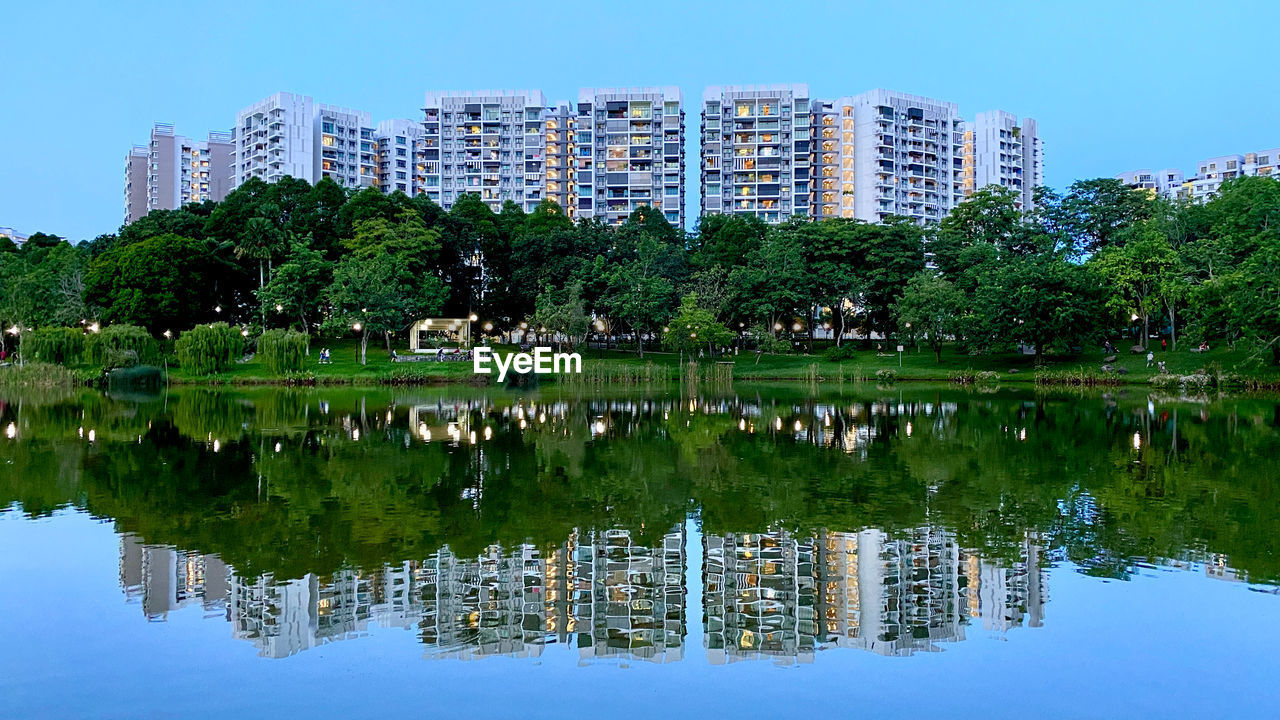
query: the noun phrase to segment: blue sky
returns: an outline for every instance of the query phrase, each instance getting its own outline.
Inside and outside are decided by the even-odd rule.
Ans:
[[[1280,3],[1134,2],[868,2],[600,2],[316,2],[181,4],[183,3],[8,2],[0,12],[4,36],[0,83],[0,225],[85,239],[117,229],[123,214],[123,160],[131,144],[145,142],[153,121],[172,122],[189,137],[232,126],[236,110],[280,89],[309,94],[324,102],[366,109],[377,119],[417,116],[426,89],[540,88],[552,99],[574,100],[579,86],[680,85],[696,136],[698,104],[704,85],[806,81],[815,96],[832,97],[882,87],[954,101],[968,119],[977,111],[999,108],[1037,119],[1046,148],[1047,184],[1060,188],[1081,177],[1108,176],[1128,169],[1174,167],[1189,171],[1202,157],[1280,147],[1280,74],[1274,58]],[[691,189],[696,187],[697,161],[687,163]],[[696,189],[688,201],[696,213]]]

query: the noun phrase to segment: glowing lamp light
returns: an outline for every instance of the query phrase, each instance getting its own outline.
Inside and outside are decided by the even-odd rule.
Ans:
[[[484,332],[491,332],[494,327],[492,322],[486,322],[483,326]]]
[[[172,338],[172,334],[171,330],[166,330],[163,334],[166,339],[170,339]]]
[[[90,332],[97,333],[100,331],[100,327],[99,323],[95,322],[88,326],[88,329]]]
[[[472,312],[469,316],[469,321],[474,322],[478,320],[478,315]]]
[[[222,309],[220,305],[216,305],[218,306],[215,306],[214,311],[217,313],[221,313]]]
[[[362,324],[359,322],[357,322],[353,324],[353,330],[358,332],[362,330]]]
[[[277,303],[275,306],[275,310],[278,312],[282,312],[283,308],[282,304]]]
[[[243,329],[241,333],[243,337],[248,337],[249,333],[248,329]]]

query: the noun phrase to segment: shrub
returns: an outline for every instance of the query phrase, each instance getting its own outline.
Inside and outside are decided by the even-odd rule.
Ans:
[[[164,385],[164,377],[162,372],[158,367],[147,365],[140,365],[135,367],[119,368],[111,371],[107,376],[107,386],[114,390],[129,389],[158,389]]]
[[[851,345],[844,345],[840,346],[833,346],[825,350],[823,354],[826,361],[837,362],[852,359],[856,357],[856,349]]]
[[[76,380],[72,372],[61,366],[40,362],[32,362],[20,367],[15,365],[7,368],[0,369],[0,387],[54,388],[59,387],[69,387],[75,384]]]
[[[76,361],[83,355],[85,344],[83,332],[79,328],[61,327],[46,327],[32,332],[23,338],[23,350],[30,359],[49,363],[66,364]]]
[[[278,329],[265,331],[257,340],[257,353],[270,371],[278,375],[301,372],[305,367],[305,358],[309,340],[307,334],[291,330],[283,330]]]
[[[175,343],[175,350],[179,361],[183,368],[194,374],[203,375],[225,371],[244,354],[244,339],[239,329],[228,326],[225,322],[206,325],[200,325],[182,334]]]
[[[896,370],[892,369],[881,369],[876,371],[876,377],[877,381],[888,383],[896,382],[898,378],[898,374]]]
[[[995,384],[999,382],[1000,376],[998,372],[994,371],[978,371],[974,377],[974,382],[980,384]]]
[[[962,384],[971,384],[975,382],[976,378],[976,373],[971,369],[964,369],[949,372],[949,378],[951,382]]]
[[[108,326],[97,333],[89,334],[86,343],[86,351],[91,362],[103,365],[105,369],[134,366],[139,363],[153,363],[159,361],[159,346],[156,340],[142,327],[124,324]]]

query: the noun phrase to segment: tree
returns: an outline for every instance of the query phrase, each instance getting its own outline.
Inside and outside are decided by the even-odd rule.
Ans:
[[[716,320],[710,311],[700,306],[699,300],[695,292],[683,296],[680,306],[663,336],[663,343],[668,349],[692,355],[694,350],[705,345],[709,353],[714,354],[715,348],[729,345],[736,337],[734,333]]]
[[[548,286],[537,296],[535,313],[530,317],[530,324],[541,332],[547,332],[567,342],[571,348],[580,343],[588,331],[589,319],[585,311],[581,295],[581,283],[572,283],[565,288],[558,291]]]
[[[1050,349],[1066,350],[1094,339],[1098,332],[1096,319],[1102,311],[1105,295],[1104,283],[1091,267],[1076,265],[1055,252],[1015,258],[984,275],[975,295],[973,316],[969,324],[980,336],[977,340],[982,346],[1022,344],[1034,347],[1037,361]]]
[[[1150,331],[1150,320],[1152,313],[1159,313],[1164,299],[1172,299],[1173,286],[1169,284],[1177,274],[1179,265],[1178,258],[1166,239],[1156,229],[1149,228],[1135,233],[1135,238],[1120,245],[1109,246],[1090,261],[1108,282],[1113,291],[1107,305],[1120,313],[1131,313],[1142,319],[1143,325],[1142,346],[1147,347]]]
[[[304,332],[311,332],[324,291],[332,281],[332,263],[326,260],[322,254],[303,242],[294,242],[288,261],[276,268],[269,282],[256,295],[264,307],[275,307],[277,311],[297,318]]]
[[[168,233],[108,251],[91,261],[84,280],[88,303],[101,307],[103,320],[141,325],[156,333],[177,327],[182,328],[212,319],[216,302],[210,280],[210,268],[213,262],[204,242]]]
[[[443,305],[448,289],[436,278],[415,276],[401,257],[383,252],[351,254],[334,267],[334,278],[326,294],[333,311],[326,324],[330,332],[344,332],[349,328],[358,332],[361,342],[360,363],[366,364],[368,339],[373,334],[381,334],[386,338],[389,353],[391,335],[417,319],[437,314]]]
[[[1256,251],[1243,262],[1239,269],[1225,276],[1220,282],[1225,307],[1220,321],[1251,342],[1261,351],[1270,349],[1272,365],[1280,365],[1280,238],[1271,235],[1259,240]]]
[[[1059,198],[1055,195],[1041,195],[1042,204],[1037,213],[1048,223],[1070,238],[1077,252],[1096,253],[1118,242],[1123,242],[1123,231],[1132,224],[1150,218],[1156,203],[1151,195],[1143,190],[1131,188],[1115,178],[1099,178],[1087,180],[1078,180],[1071,185],[1066,195]]]
[[[922,335],[933,350],[937,362],[941,362],[941,353],[945,339],[958,334],[965,303],[964,294],[950,282],[929,271],[921,271],[908,282],[902,297],[893,308],[900,327],[909,329]]]

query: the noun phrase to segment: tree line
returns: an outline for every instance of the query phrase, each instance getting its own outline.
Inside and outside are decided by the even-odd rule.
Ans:
[[[673,227],[657,212],[642,207],[616,228],[592,219],[575,221],[550,200],[528,213],[509,201],[496,214],[476,195],[463,195],[448,212],[424,196],[346,190],[326,179],[314,185],[288,177],[272,185],[252,179],[221,201],[158,211],[76,247],[55,236],[36,232],[23,246],[0,246],[0,314],[9,344],[27,328],[125,324],[144,328],[156,338],[217,321],[246,330],[251,338],[270,328],[377,339],[390,350],[410,323],[425,316],[474,317],[476,335],[522,329],[575,345],[590,336],[642,352],[657,343],[671,349],[716,348],[743,341],[765,350],[814,349],[815,336],[829,339],[837,354],[856,344],[894,338],[931,347],[940,359],[945,342],[975,354],[1030,346],[1037,354],[1068,353],[1109,340],[1146,346],[1154,335],[1176,346],[1199,341],[1241,343],[1280,365],[1280,181],[1254,177],[1227,181],[1214,198],[1202,203],[1175,203],[1110,179],[1079,180],[1062,193],[1039,187],[1034,211],[1022,212],[1016,193],[996,185],[981,189],[935,225],[921,226],[903,217],[875,225],[851,219],[795,220],[771,226],[751,216],[705,216],[694,234]]]

